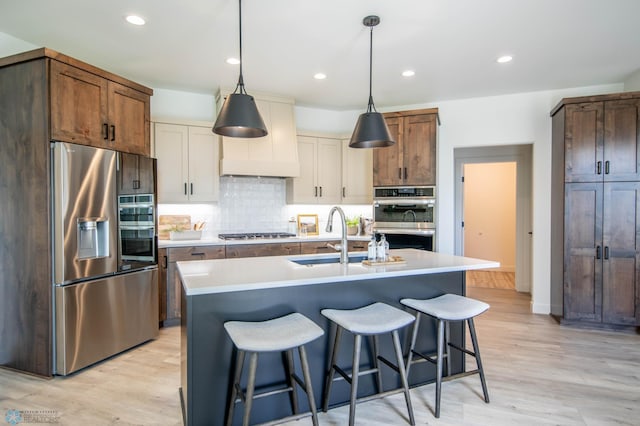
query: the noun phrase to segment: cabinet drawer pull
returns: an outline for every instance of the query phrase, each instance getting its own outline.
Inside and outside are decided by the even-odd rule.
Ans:
[[[201,252],[195,252],[190,254],[193,256],[205,256],[205,253]]]
[[[609,174],[610,172],[610,163],[608,159],[606,162],[605,160],[605,174]]]
[[[108,130],[108,125],[109,124],[105,123],[103,125],[103,138],[104,140],[108,140],[109,139]]]
[[[115,129],[115,125],[111,125],[111,139],[109,140],[114,141],[115,141],[116,135]]]
[[[598,245],[596,248],[596,258],[597,260],[601,259],[601,247]]]
[[[597,173],[599,176],[602,172],[601,169],[602,163],[601,161],[597,161]]]

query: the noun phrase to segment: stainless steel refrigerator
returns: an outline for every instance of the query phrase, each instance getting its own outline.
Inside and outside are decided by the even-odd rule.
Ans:
[[[54,331],[55,335],[54,368],[56,374],[66,375],[158,336],[158,303],[157,266],[154,261],[136,270],[119,272],[118,215],[116,169],[116,151],[54,141],[51,145],[52,161],[52,188],[51,215],[53,234]]]

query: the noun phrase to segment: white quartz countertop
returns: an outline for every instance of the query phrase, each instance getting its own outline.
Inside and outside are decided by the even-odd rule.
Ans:
[[[499,262],[457,256],[413,249],[390,250],[390,255],[403,257],[406,263],[396,265],[374,266],[366,266],[360,262],[343,265],[339,263],[301,265],[291,261],[298,259],[317,259],[338,257],[340,253],[224,259],[177,262],[178,270],[187,295],[208,294],[327,283],[439,273],[500,267]]]
[[[293,242],[307,242],[320,241],[341,240],[340,234],[323,234],[316,236],[281,238],[252,239],[242,240],[223,240],[216,237],[210,238],[206,238],[195,240],[158,240],[158,248],[184,247],[195,246],[220,245],[256,244],[282,243]],[[362,236],[349,236],[347,240],[354,241],[369,241],[371,236],[364,235]]]

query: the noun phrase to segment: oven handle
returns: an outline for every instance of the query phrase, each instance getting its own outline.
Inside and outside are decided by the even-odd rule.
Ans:
[[[422,230],[414,229],[392,228],[375,228],[374,231],[375,233],[386,234],[395,234],[414,235],[418,235],[429,236],[435,235],[435,229],[420,229]]]
[[[428,205],[435,205],[435,199],[405,199],[401,200],[397,199],[379,199],[374,201],[374,205],[392,205],[405,206]]]

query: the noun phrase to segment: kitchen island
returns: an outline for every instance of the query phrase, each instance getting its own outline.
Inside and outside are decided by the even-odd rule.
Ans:
[[[367,266],[354,261],[346,265],[335,263],[301,264],[310,261],[337,259],[337,255],[314,255],[282,256],[178,262],[178,268],[182,284],[181,355],[181,393],[185,425],[223,425],[227,401],[227,392],[233,369],[233,345],[223,329],[224,322],[232,320],[261,321],[299,311],[325,329],[325,335],[307,345],[307,349],[316,403],[320,406],[332,332],[329,321],[319,313],[323,308],[352,309],[380,301],[400,308],[400,298],[430,298],[446,293],[465,295],[465,271],[500,266],[495,262],[410,249],[391,250],[391,255],[403,257],[404,263],[383,266]],[[285,394],[253,401],[252,423],[263,422],[286,416],[291,413],[289,397]],[[283,383],[284,375],[281,354],[260,354],[256,384],[257,388]],[[435,369],[425,363],[412,368],[410,383],[416,385],[434,381]],[[419,350],[429,353],[435,350],[435,327],[426,321],[422,324]],[[348,384],[337,383],[332,393],[331,405],[347,403],[349,398]],[[374,375],[361,377],[359,396],[375,393]],[[395,373],[383,367],[383,379],[385,391],[400,386]],[[337,364],[348,366],[351,361],[350,339],[346,337]],[[451,324],[451,340],[464,347],[464,330],[461,324]],[[380,336],[380,354],[394,360],[390,339],[386,336]],[[452,353],[452,372],[463,372],[464,360],[461,355]],[[364,345],[361,365],[369,363],[369,347]],[[304,398],[299,398],[301,411],[309,411]],[[409,328],[401,336],[405,348]],[[242,417],[237,415],[234,424],[239,424]]]

